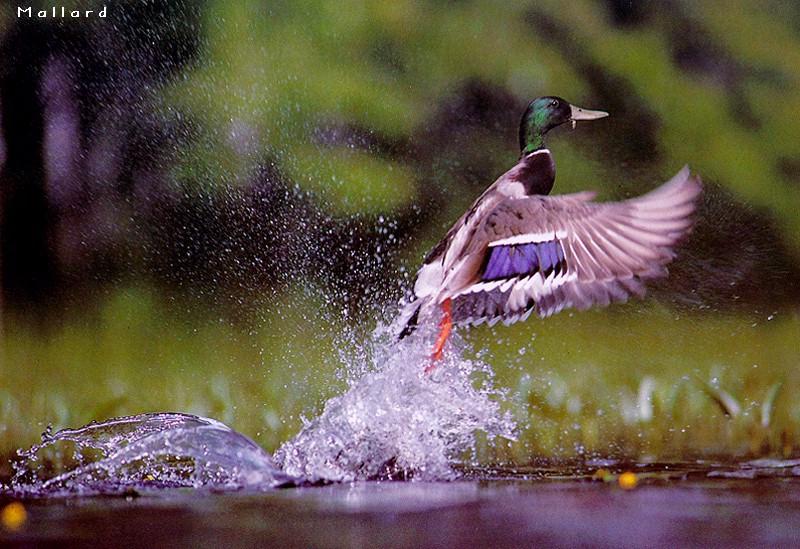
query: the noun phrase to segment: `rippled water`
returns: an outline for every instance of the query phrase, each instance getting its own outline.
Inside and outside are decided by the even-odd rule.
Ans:
[[[27,521],[12,532],[0,530],[0,543],[136,546],[239,547],[266,546],[295,547],[475,547],[580,547],[795,547],[800,535],[800,477],[794,476],[792,462],[762,461],[734,465],[703,462],[641,465],[604,462],[513,470],[465,469],[460,480],[452,482],[358,482],[296,487],[288,490],[242,491],[198,498],[198,492],[167,489],[144,492],[149,497],[57,499],[41,498],[25,501]],[[628,491],[619,487],[616,474],[625,469],[634,471],[640,482]],[[756,471],[754,479],[720,477],[713,472]],[[612,476],[606,479],[598,479],[597,468],[605,468]],[[9,501],[0,494],[0,507]]]

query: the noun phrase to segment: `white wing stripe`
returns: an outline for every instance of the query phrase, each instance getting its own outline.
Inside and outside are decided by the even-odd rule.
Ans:
[[[487,246],[492,247],[510,245],[547,242],[557,239],[563,239],[568,234],[563,230],[540,233],[530,233],[517,235],[490,242]]]

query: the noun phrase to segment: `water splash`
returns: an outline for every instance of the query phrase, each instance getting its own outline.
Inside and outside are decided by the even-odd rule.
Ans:
[[[200,488],[226,490],[237,489],[268,489],[293,481],[273,465],[271,457],[253,441],[214,420],[181,413],[153,413],[118,418],[90,424],[78,429],[66,429],[53,434],[46,432],[41,443],[19,453],[19,460],[14,464],[15,470],[9,489],[19,497],[138,493],[167,488]]]
[[[484,362],[461,359],[462,344],[457,340],[452,343],[456,349],[428,376],[422,372],[429,361],[428,335],[421,331],[399,343],[386,343],[387,331],[380,328],[373,338],[371,349],[360,356],[367,365],[355,368],[366,373],[351,382],[345,393],[328,401],[319,417],[306,423],[295,437],[281,446],[275,454],[276,463],[288,474],[315,480],[345,481],[380,478],[417,478],[426,480],[453,479],[456,475],[451,465],[474,447],[476,432],[483,431],[491,441],[499,437],[515,439],[516,426],[510,413],[502,411],[499,400],[506,395],[492,386],[492,370]]]
[[[482,430],[490,441],[500,437],[515,439],[516,426],[510,412],[502,410],[500,403],[507,395],[494,387],[492,369],[483,361],[461,359],[464,343],[455,336],[451,351],[430,375],[422,374],[429,361],[430,334],[423,329],[398,344],[387,328],[381,328],[363,345],[355,344],[340,356],[346,365],[349,388],[344,394],[330,399],[319,417],[307,422],[296,436],[282,445],[273,458],[253,441],[214,420],[181,413],[156,413],[118,418],[43,435],[41,443],[19,453],[9,490],[21,497],[145,493],[167,488],[242,489],[268,490],[282,485],[321,481],[344,481],[381,478],[411,478],[427,480],[448,480],[458,476],[451,466],[475,450],[475,434]]]

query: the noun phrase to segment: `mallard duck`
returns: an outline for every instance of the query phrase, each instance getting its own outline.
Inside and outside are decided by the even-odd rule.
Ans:
[[[522,116],[519,132],[521,155],[518,163],[496,180],[458,220],[426,257],[416,276],[412,294],[399,317],[399,338],[407,336],[421,323],[441,321],[429,369],[440,359],[453,324],[510,323],[526,319],[533,311],[543,318],[569,307],[580,309],[626,301],[631,295],[644,296],[646,280],[666,276],[666,265],[675,257],[674,246],[690,230],[698,196],[701,192],[701,181],[686,166],[665,184],[642,196],[618,202],[593,203],[594,191],[548,197],[555,181],[555,162],[543,139],[548,131],[564,123],[605,118],[609,113],[576,107],[558,96],[533,99]]]

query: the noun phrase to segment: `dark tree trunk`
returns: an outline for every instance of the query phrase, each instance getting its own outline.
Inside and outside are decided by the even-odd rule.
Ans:
[[[44,25],[20,24],[11,31],[0,48],[0,57],[5,65],[0,68],[0,102],[3,138],[5,143],[5,165],[0,176],[2,192],[1,250],[2,264],[3,301],[6,305],[40,303],[48,298],[56,286],[57,266],[51,232],[55,224],[47,196],[43,159],[43,111],[40,101],[40,77],[46,54],[47,36],[41,36],[49,30]]]

